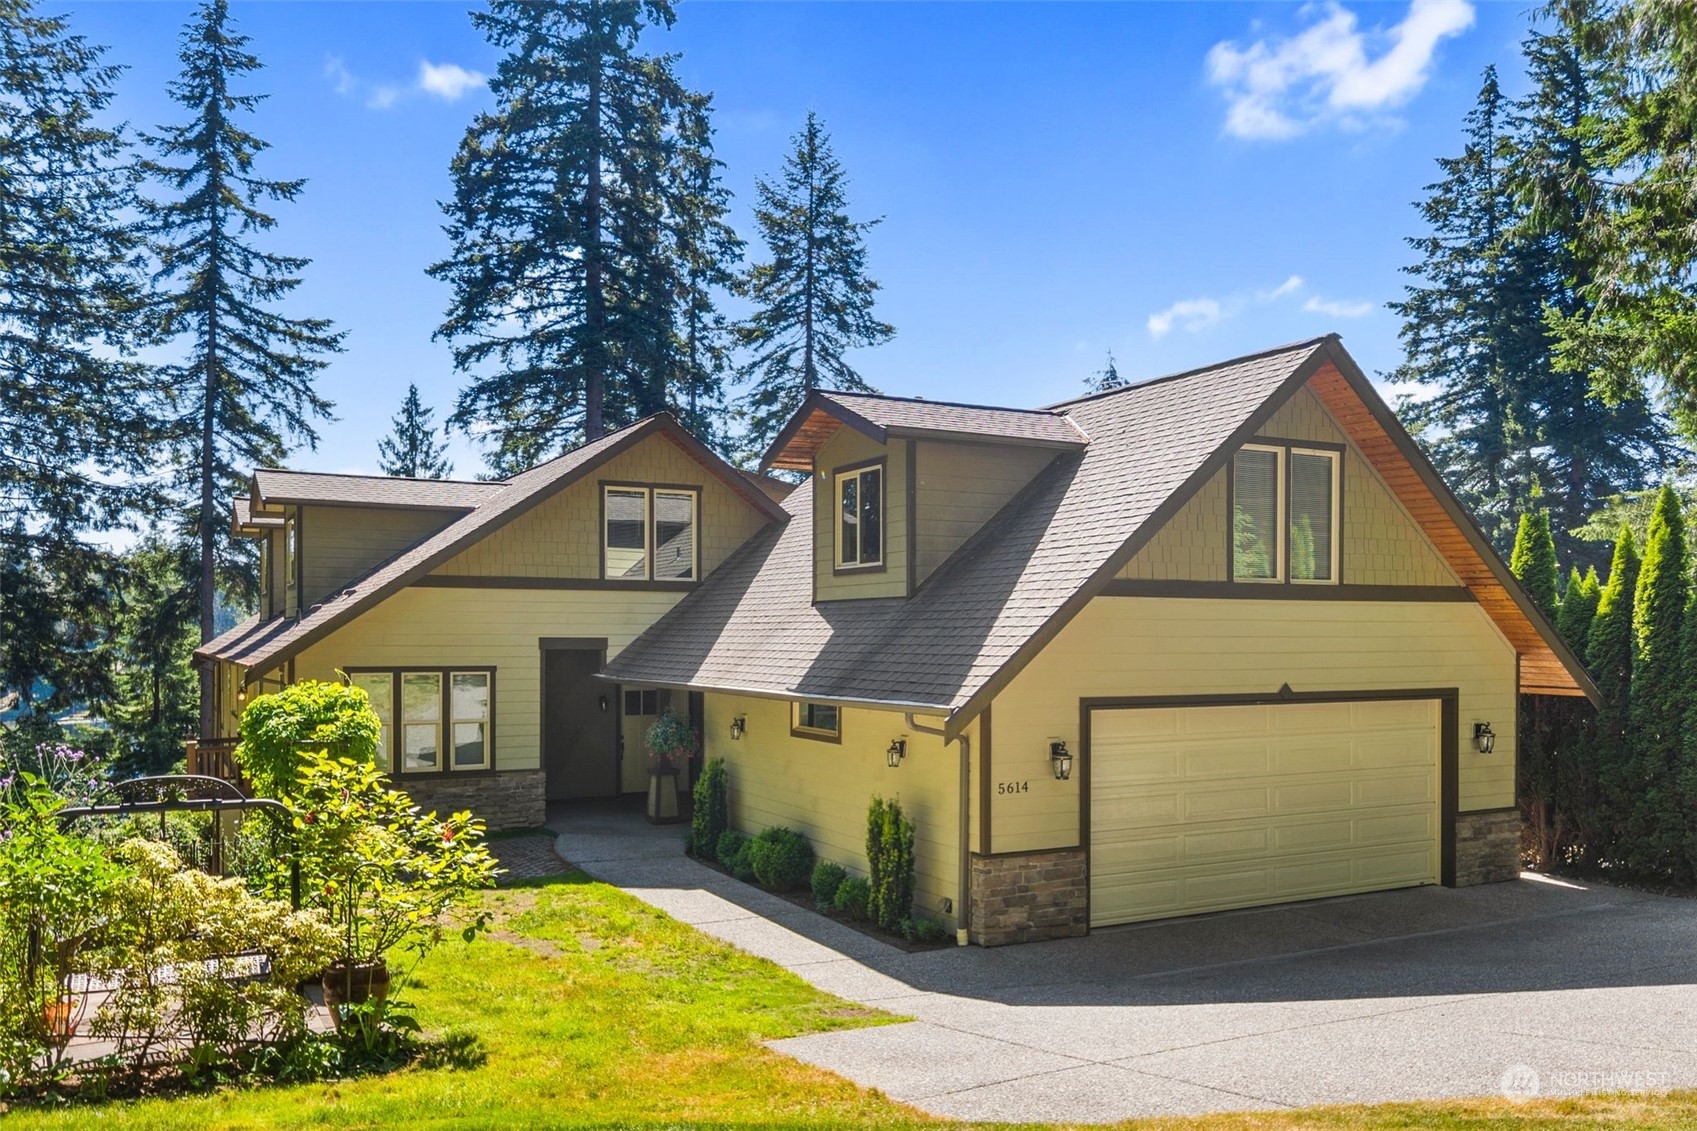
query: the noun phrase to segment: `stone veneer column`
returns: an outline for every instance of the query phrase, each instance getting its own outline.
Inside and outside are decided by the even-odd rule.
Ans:
[[[402,777],[395,783],[422,808],[442,813],[465,810],[484,820],[489,831],[539,827],[544,824],[546,809],[544,772],[538,769],[476,774]]]
[[[1088,887],[1085,852],[1081,849],[1066,849],[1008,855],[986,856],[974,854],[971,863],[971,941],[986,946],[1083,935],[1088,932]]]
[[[1458,814],[1456,825],[1455,882],[1458,887],[1518,879],[1521,869],[1520,859],[1522,818],[1518,808],[1511,808]]]

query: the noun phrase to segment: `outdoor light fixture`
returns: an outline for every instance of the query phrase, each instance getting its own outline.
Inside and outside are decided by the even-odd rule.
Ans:
[[[1487,755],[1494,751],[1495,735],[1489,722],[1483,722],[1474,724],[1474,743],[1479,753]]]
[[[742,739],[746,729],[746,725],[745,716],[741,715],[734,716],[730,724],[730,737],[733,741]]]
[[[905,756],[906,750],[906,738],[898,738],[893,740],[887,750],[887,763],[890,768],[898,768]]]
[[[609,704],[607,695],[603,694],[598,697],[598,702],[599,710],[603,713],[608,712]]]
[[[1073,758],[1064,741],[1057,740],[1050,743],[1050,755],[1053,772],[1056,779],[1063,781],[1070,779]]]

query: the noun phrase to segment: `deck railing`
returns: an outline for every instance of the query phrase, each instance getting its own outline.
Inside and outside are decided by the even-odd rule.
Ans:
[[[239,740],[235,738],[203,738],[186,740],[186,770],[188,774],[218,778],[238,785],[242,785],[242,777],[233,755]]]

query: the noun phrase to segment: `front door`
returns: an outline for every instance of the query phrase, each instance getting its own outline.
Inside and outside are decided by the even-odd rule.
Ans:
[[[619,793],[617,739],[618,715],[613,700],[616,694],[614,686],[593,678],[604,662],[601,649],[559,649],[543,651],[543,760],[548,801],[611,797]]]

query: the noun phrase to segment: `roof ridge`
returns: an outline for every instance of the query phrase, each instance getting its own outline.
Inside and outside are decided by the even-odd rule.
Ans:
[[[1224,360],[1158,376],[1058,402],[1046,407],[1061,416],[1068,415],[1058,410],[1075,405],[1094,401],[1155,385],[1219,370],[1232,366],[1305,348],[1314,348],[1325,342],[1340,340],[1340,335],[1334,332],[1313,338],[1290,342]]]
[[[280,467],[263,466],[254,468],[254,473],[271,472],[280,474],[390,481],[426,483],[439,483],[456,485],[500,487],[510,484],[510,479],[492,480],[470,480],[444,477],[396,476],[378,473],[343,472],[284,468]]]
[[[917,396],[904,397],[885,394],[856,392],[821,388],[814,390],[822,395],[873,399],[905,403],[1004,412],[1024,413],[1054,417],[1065,416],[1048,407],[1023,407],[931,399]]]

